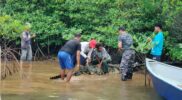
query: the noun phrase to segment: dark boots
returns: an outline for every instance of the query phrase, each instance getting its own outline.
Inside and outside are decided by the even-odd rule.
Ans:
[[[128,79],[132,79],[133,73],[132,72],[128,72],[127,75],[122,75],[121,78],[122,81],[127,81]]]
[[[127,79],[126,75],[122,75],[121,78],[122,81],[127,81]]]
[[[126,76],[127,76],[127,79],[132,79],[133,73],[132,72],[128,72]]]

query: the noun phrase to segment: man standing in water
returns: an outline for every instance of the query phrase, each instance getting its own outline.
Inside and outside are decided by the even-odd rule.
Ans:
[[[80,42],[81,38],[81,34],[75,34],[75,38],[71,40],[68,41],[60,50],[58,54],[58,57],[61,68],[61,77],[63,81],[65,77],[65,70],[68,70],[66,82],[69,82],[72,76],[74,67],[75,67],[74,62],[74,55],[76,55],[76,59],[77,63],[76,67],[78,67],[79,69],[80,65],[80,56],[81,46]]]
[[[161,60],[161,58],[163,47],[164,38],[162,30],[162,25],[160,24],[156,24],[155,26],[155,30],[154,30],[157,34],[155,36],[152,41],[153,47],[151,51],[152,59],[159,61]]]
[[[30,30],[30,25],[28,25],[25,27],[25,31],[22,33],[21,40],[21,60],[24,61],[32,61],[32,51],[31,42],[31,38],[34,38],[35,36],[35,35],[34,33],[31,37]]]
[[[31,62],[32,60],[32,50],[31,43],[31,39],[35,37],[35,35],[34,33],[31,37],[30,28],[31,28],[30,24],[27,24],[25,27],[25,29],[21,36],[21,56],[20,61],[21,59],[20,64],[21,64],[20,67],[20,77],[23,79],[28,79],[30,77],[32,66]]]
[[[133,40],[131,36],[132,35],[130,35],[126,32],[124,27],[120,27],[119,30],[120,36],[119,34],[118,43],[118,48],[120,52],[122,50],[123,52],[121,61],[120,65],[121,71],[121,79],[122,81],[126,81],[128,79],[132,79],[133,71],[132,66],[134,62],[135,56],[135,51],[131,49],[131,47],[133,44]]]
[[[81,45],[80,60],[80,64],[83,66],[80,66],[80,70],[77,71],[79,72],[75,72],[74,75],[77,76],[81,74],[82,73],[86,73],[84,72],[89,73],[90,70],[89,69],[88,65],[91,61],[91,57],[94,47],[95,49],[96,44],[96,40],[92,38],[90,42],[82,42],[80,43]],[[49,78],[52,80],[53,79],[57,79],[61,78],[61,75],[57,75]],[[74,54],[74,60],[76,58]],[[65,77],[67,76],[66,74]]]

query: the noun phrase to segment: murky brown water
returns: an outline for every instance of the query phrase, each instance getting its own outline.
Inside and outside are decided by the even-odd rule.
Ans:
[[[107,76],[88,75],[74,76],[69,84],[67,84],[60,80],[49,80],[49,77],[55,75],[59,73],[59,68],[57,63],[55,62],[34,62],[32,66],[32,68],[28,67],[24,69],[22,73],[17,73],[14,75],[9,77],[1,82],[1,94],[2,100],[162,100],[151,87],[145,87],[144,84],[144,76],[141,74],[136,74],[135,72],[133,80],[125,82],[120,81],[120,78],[118,74],[111,74]],[[22,80],[20,76],[24,78]]]

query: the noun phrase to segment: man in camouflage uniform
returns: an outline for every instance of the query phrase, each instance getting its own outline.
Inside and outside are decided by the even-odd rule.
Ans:
[[[133,71],[132,66],[134,62],[135,56],[135,52],[132,48],[131,50],[131,46],[133,45],[133,40],[131,36],[131,35],[126,32],[124,27],[120,27],[119,30],[120,36],[119,34],[118,43],[118,47],[120,51],[121,49],[123,53],[122,55],[121,64],[120,62],[121,74],[121,80],[126,81],[128,79],[132,79]]]

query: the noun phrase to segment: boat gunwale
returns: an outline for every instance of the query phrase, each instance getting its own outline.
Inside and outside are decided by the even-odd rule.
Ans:
[[[182,88],[179,87],[181,86],[175,85],[167,81],[164,81],[166,80],[162,77],[156,74],[149,66],[149,61],[156,62],[154,63],[159,63],[163,65],[167,65],[168,67],[172,67],[172,65],[170,65],[156,61],[148,58],[146,58],[146,66],[149,72],[155,77],[169,85],[177,89],[182,92]],[[182,68],[180,68],[173,66],[174,68],[182,70]]]

